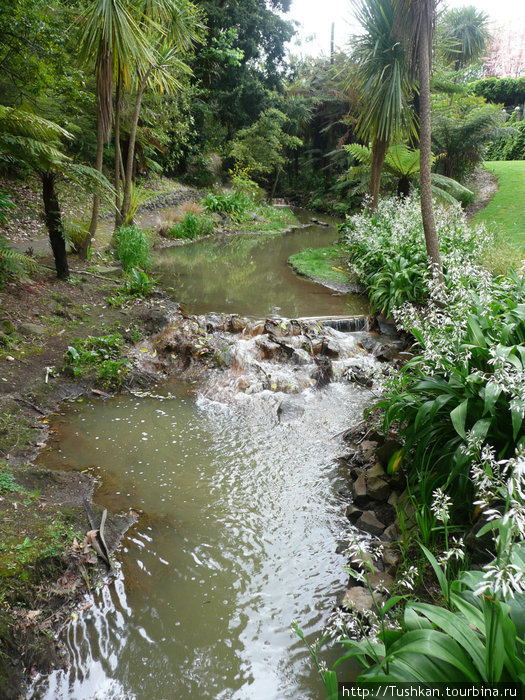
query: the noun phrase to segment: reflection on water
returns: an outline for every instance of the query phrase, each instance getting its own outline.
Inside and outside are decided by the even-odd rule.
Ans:
[[[159,254],[156,267],[164,285],[172,287],[174,297],[188,313],[224,312],[259,317],[275,315],[290,318],[309,316],[342,315],[367,313],[368,308],[366,299],[355,295],[335,295],[332,291],[296,275],[287,263],[288,257],[304,248],[331,246],[338,235],[334,226],[328,227],[312,226],[283,234],[269,235],[241,235],[205,240],[178,247],[166,249]]]
[[[337,492],[337,469],[332,461],[342,448],[333,436],[348,426],[349,415],[361,412],[366,395],[349,386],[335,385],[319,392],[306,392],[305,413],[299,422],[279,423],[276,414],[281,395],[266,393],[240,397],[230,406],[189,395],[187,388],[172,382],[164,398],[119,397],[111,400],[88,402],[64,413],[54,425],[60,433],[44,456],[47,466],[79,470],[98,465],[104,475],[102,489],[96,493],[96,502],[112,508],[141,507],[146,513],[126,539],[119,557],[122,567],[115,583],[93,595],[97,603],[68,627],[64,641],[72,656],[70,671],[55,673],[35,685],[33,698],[96,698],[261,700],[308,699],[323,697],[323,690],[303,646],[289,630],[294,617],[309,635],[318,635],[328,611],[327,603],[344,584],[340,557],[335,554],[338,531],[346,526]]]

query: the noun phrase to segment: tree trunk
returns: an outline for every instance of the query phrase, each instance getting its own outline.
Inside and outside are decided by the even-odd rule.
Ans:
[[[44,170],[41,174],[43,189],[43,198],[45,214],[45,220],[53,253],[58,279],[69,279],[69,272],[66,249],[66,245],[63,233],[62,217],[56,190],[56,173]]]
[[[88,233],[79,252],[79,257],[83,260],[87,259],[91,243],[91,239],[95,236],[98,223],[100,201],[100,197],[96,194],[93,196],[92,215]],[[97,149],[95,169],[101,173],[102,173],[104,137],[102,121],[99,115],[97,122]]]
[[[129,211],[131,196],[131,189],[133,174],[133,168],[135,152],[135,147],[137,130],[140,114],[141,102],[145,86],[145,81],[138,89],[135,106],[130,127],[129,141],[126,164],[123,201],[121,212],[121,220],[125,222]]]
[[[374,212],[378,205],[381,177],[384,161],[388,147],[388,141],[376,138],[372,145],[371,173],[370,178],[370,195],[372,199],[371,208]]]
[[[119,228],[122,222],[121,215],[120,187],[122,160],[120,144],[120,125],[121,103],[121,80],[119,76],[116,88],[115,116],[114,131],[115,159],[114,169],[115,191],[115,203],[116,207],[115,216],[115,231]]]
[[[397,187],[397,194],[399,198],[404,199],[409,195],[410,191],[410,179],[406,176],[404,176],[399,179]]]
[[[430,17],[428,23],[424,21],[418,48],[418,59],[420,98],[420,157],[421,209],[425,239],[427,253],[429,260],[433,265],[438,279],[443,280],[442,266],[433,207],[431,181],[431,117],[430,94],[430,32],[425,27],[432,27]]]

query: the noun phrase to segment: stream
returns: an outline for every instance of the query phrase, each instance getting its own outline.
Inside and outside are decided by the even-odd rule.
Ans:
[[[82,400],[62,408],[51,423],[55,433],[39,460],[50,468],[78,471],[89,470],[96,479],[95,502],[113,511],[135,509],[142,513],[137,523],[127,534],[116,557],[116,579],[89,595],[90,606],[67,626],[60,639],[70,656],[69,668],[36,680],[28,697],[42,700],[73,699],[202,700],[315,700],[325,692],[303,643],[289,629],[295,619],[311,642],[320,635],[337,592],[346,588],[342,557],[335,552],[342,533],[350,528],[339,491],[347,485],[336,459],[343,449],[338,434],[360,419],[370,394],[348,382],[336,381],[321,389],[300,385],[297,378],[303,368],[270,362],[281,382],[249,392],[239,390],[239,374],[260,372],[256,340],[237,338],[233,346],[236,359],[227,370],[210,370],[207,379],[195,385],[173,377],[143,395],[124,395],[102,400]],[[294,275],[285,263],[288,256],[304,247],[329,245],[335,238],[335,228],[314,227],[271,236],[240,236],[200,242],[162,252],[159,262],[160,272],[188,313],[223,311],[260,316],[322,316],[363,313],[367,310],[362,298],[336,295]],[[336,380],[359,353],[358,340],[365,334],[332,332],[340,357]],[[304,350],[295,352],[300,364]]]

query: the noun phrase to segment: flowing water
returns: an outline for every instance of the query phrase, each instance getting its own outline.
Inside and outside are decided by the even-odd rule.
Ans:
[[[268,389],[247,394],[235,390],[237,373],[211,371],[208,381],[195,387],[174,378],[154,390],[156,394],[79,402],[63,409],[53,422],[56,435],[42,455],[42,462],[54,468],[91,472],[97,479],[95,502],[112,510],[139,509],[143,514],[128,533],[117,556],[117,579],[90,595],[93,605],[68,625],[61,639],[70,656],[70,667],[35,682],[29,697],[50,700],[61,698],[163,700],[198,698],[224,700],[313,700],[325,695],[305,647],[289,629],[295,618],[311,641],[321,632],[336,592],[344,589],[343,559],[335,552],[342,530],[349,528],[339,490],[346,485],[335,459],[344,449],[336,435],[359,419],[369,395],[347,383],[336,382],[321,390],[309,388],[292,397]],[[284,284],[276,284],[271,301],[266,301],[266,288],[254,272],[261,303],[251,313],[265,313],[268,302],[294,316],[321,313]],[[289,255],[287,236],[260,238],[249,248],[254,270],[281,246],[281,257]],[[217,273],[217,242],[208,241],[210,257],[206,274],[202,243],[175,251],[198,266],[202,280]],[[226,298],[188,296],[190,311],[221,310]],[[233,276],[229,311],[248,312],[236,301],[243,298],[247,280],[241,275],[239,288]],[[355,349],[359,334],[334,333],[334,341],[344,345],[347,358]],[[322,314],[341,314],[340,297],[326,296]],[[285,401],[295,401],[295,408],[288,416],[281,411]],[[250,341],[239,340],[238,355],[245,357]],[[314,243],[307,228],[308,240],[293,241],[300,248]],[[294,379],[298,367],[278,368]]]

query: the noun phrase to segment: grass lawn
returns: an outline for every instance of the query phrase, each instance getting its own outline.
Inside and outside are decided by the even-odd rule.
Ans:
[[[495,223],[501,235],[501,244],[509,244],[525,254],[525,161],[490,161],[485,163],[485,168],[493,172],[498,179],[499,187],[493,198],[486,208],[477,214],[474,219],[475,223]]]

